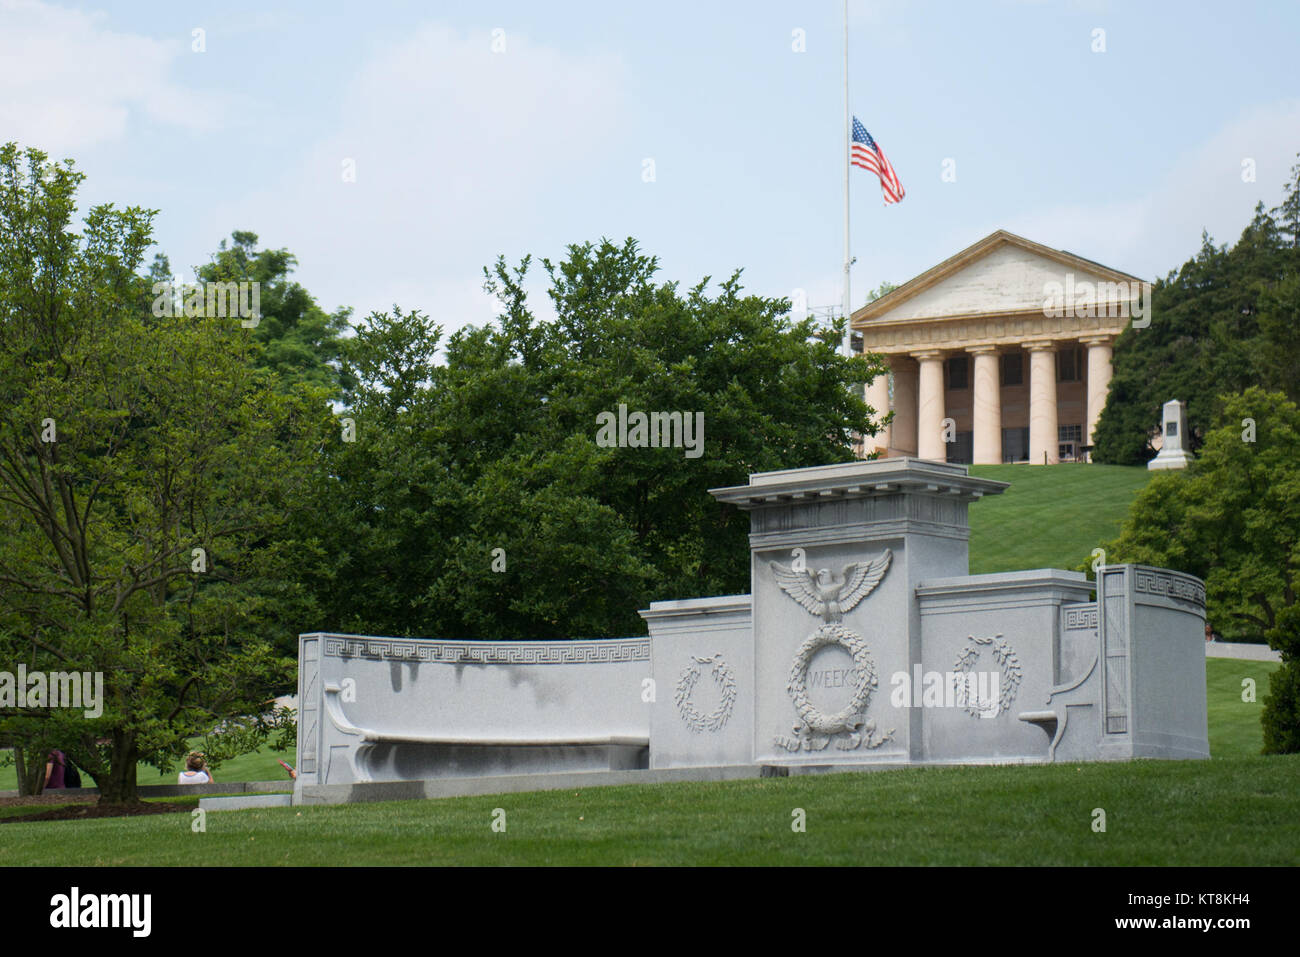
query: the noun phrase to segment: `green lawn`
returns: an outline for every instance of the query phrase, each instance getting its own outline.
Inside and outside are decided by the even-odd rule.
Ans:
[[[986,864],[1209,865],[1300,864],[1300,755],[1260,757],[1259,708],[1273,664],[1212,658],[1206,662],[1211,761],[1004,767],[931,768],[719,783],[654,785],[381,804],[214,812],[207,815],[205,833],[192,833],[190,815],[0,824],[5,864],[47,862],[49,846],[87,865],[191,865],[198,855],[206,865],[293,864]],[[1107,831],[1101,835],[1090,830],[1094,807],[1107,812]],[[807,812],[807,833],[789,830],[794,808]],[[1241,701],[1242,678],[1256,680],[1256,702]],[[493,810],[506,811],[506,833],[490,830]],[[30,811],[4,808],[3,816]]]
[[[1069,464],[1052,466],[1008,465],[970,467],[971,475],[1012,483],[1003,494],[985,497],[970,506],[970,573],[977,574],[1046,567],[1073,569],[1089,558],[1093,547],[1117,534],[1135,494],[1148,482],[1151,473],[1144,467]]]
[[[1219,659],[1207,659],[1207,706],[1210,750],[1213,757],[1259,754],[1264,745],[1260,717],[1262,702],[1269,688],[1269,675],[1279,667],[1278,663]],[[1254,679],[1255,701],[1249,702],[1242,701],[1243,679]]]
[[[1294,865],[1300,863],[1300,756],[1227,758],[1205,762],[1139,762],[1120,764],[932,768],[716,783],[684,783],[406,802],[207,813],[204,833],[193,833],[190,815],[0,825],[7,864],[49,863],[51,848],[83,865],[522,865],[830,864],[851,865],[957,864],[968,865]],[[790,826],[797,808],[806,814],[806,833],[795,833]],[[1106,811],[1106,832],[1091,830],[1096,807]],[[491,830],[496,807],[505,810],[506,832]]]

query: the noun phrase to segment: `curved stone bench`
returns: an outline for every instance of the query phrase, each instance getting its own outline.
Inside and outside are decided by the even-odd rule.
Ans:
[[[299,787],[471,776],[597,770],[628,770],[648,767],[650,704],[642,700],[643,681],[651,675],[649,638],[582,641],[497,643],[314,634],[300,637]]]

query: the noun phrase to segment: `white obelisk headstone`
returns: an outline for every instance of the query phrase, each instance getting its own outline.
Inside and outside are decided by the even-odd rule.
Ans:
[[[1187,421],[1185,403],[1177,399],[1164,403],[1162,421],[1163,439],[1162,446],[1156,458],[1148,462],[1148,470],[1182,469],[1190,465],[1193,459],[1185,447],[1187,430]]]

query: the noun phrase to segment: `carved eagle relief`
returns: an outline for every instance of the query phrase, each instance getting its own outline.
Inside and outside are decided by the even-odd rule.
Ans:
[[[782,590],[812,614],[820,616],[826,624],[838,622],[877,587],[887,570],[892,558],[891,549],[885,549],[881,556],[868,563],[853,563],[844,567],[842,575],[837,577],[828,569],[796,571],[775,561],[769,563]]]

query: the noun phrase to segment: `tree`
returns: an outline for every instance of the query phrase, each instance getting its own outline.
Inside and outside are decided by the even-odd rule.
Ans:
[[[227,318],[153,315],[150,283],[138,272],[151,239],[152,211],[103,205],[89,209],[80,235],[71,228],[80,173],[11,144],[0,149],[0,660],[24,663],[31,670],[102,674],[102,714],[87,718],[83,708],[0,707],[0,737],[36,750],[55,743],[95,780],[105,803],[135,800],[137,760],[165,768],[200,733],[213,762],[256,746],[286,722],[266,701],[292,683],[293,661],[276,652],[269,637],[284,630],[286,613],[303,597],[292,582],[298,547],[284,535],[285,519],[315,469],[329,416],[325,390],[254,369],[250,331]]]
[[[1261,292],[1259,310],[1260,343],[1256,354],[1263,380],[1300,402],[1300,162],[1292,167],[1292,177],[1284,201],[1271,212],[1277,224],[1279,241],[1284,251],[1285,274],[1278,282],[1268,284]]]
[[[883,281],[878,287],[869,292],[865,304],[869,304],[897,289],[898,285],[888,281]]]
[[[1282,655],[1283,663],[1263,704],[1266,751],[1300,751],[1300,684],[1295,676],[1300,668],[1300,458],[1300,409],[1284,395],[1253,387],[1240,394],[1221,396],[1213,425],[1197,460],[1185,471],[1158,474],[1135,499],[1118,539],[1103,545],[1108,562],[1133,562],[1175,568],[1206,580],[1208,620],[1229,640],[1265,640]]]
[[[812,319],[791,323],[789,301],[742,295],[738,272],[707,295],[708,278],[687,290],[655,281],[659,263],[631,241],[570,246],[563,262],[543,260],[556,319],[545,323],[535,317],[523,289],[531,259],[511,269],[502,259],[485,272],[486,286],[501,301],[502,313],[494,325],[462,330],[446,341],[444,366],[431,360],[441,342],[439,327],[418,313],[373,314],[344,357],[360,384],[344,414],[356,420],[356,443],[331,448],[330,480],[314,512],[332,537],[321,543],[316,592],[336,597],[321,628],[510,639],[570,638],[644,633],[637,611],[651,600],[743,591],[748,585],[748,516],[711,498],[708,488],[745,483],[750,472],[850,460],[853,433],[874,434],[861,390],[848,387],[884,371],[873,361],[838,354],[844,321],[823,330]],[[702,455],[678,446],[657,447],[599,442],[599,421],[619,409],[703,417]]]
[[[349,327],[350,309],[342,308],[331,314],[325,313],[305,287],[289,278],[298,261],[287,249],[257,249],[258,235],[248,231],[234,231],[229,246],[223,239],[209,263],[196,268],[195,275],[202,282],[254,281],[260,283],[260,319],[251,338],[258,347],[252,356],[256,367],[276,371],[284,384],[302,381],[327,388],[333,398],[351,383],[341,380],[340,361],[343,335]]]
[[[1095,461],[1116,464],[1141,465],[1156,454],[1150,442],[1158,434],[1162,403],[1177,397],[1187,403],[1190,448],[1198,450],[1214,413],[1216,395],[1258,385],[1300,400],[1300,249],[1296,225],[1300,220],[1300,168],[1296,166],[1282,205],[1269,212],[1261,204],[1234,247],[1216,246],[1204,233],[1200,253],[1152,287],[1152,320],[1147,328],[1128,327],[1115,342],[1113,379],[1096,431]]]

